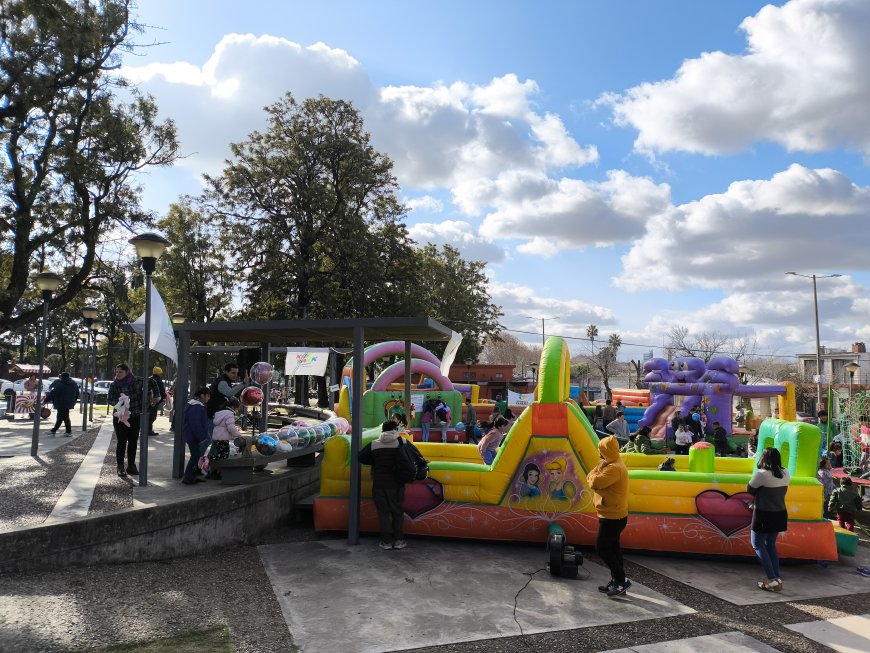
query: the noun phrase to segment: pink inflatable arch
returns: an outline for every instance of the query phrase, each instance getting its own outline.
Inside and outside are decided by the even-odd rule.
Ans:
[[[453,383],[445,376],[441,374],[439,366],[428,361],[417,359],[412,359],[411,364],[411,372],[424,374],[432,379],[442,391],[450,391],[454,390]],[[390,384],[401,378],[404,375],[405,361],[398,361],[384,370],[373,383],[372,390],[379,391],[385,391]]]
[[[365,349],[363,362],[364,366],[367,366],[377,359],[391,355],[404,355],[405,351],[405,345],[404,341],[387,341],[370,346]],[[440,360],[427,349],[416,343],[412,343],[411,348],[411,353],[412,359],[419,359],[428,362],[440,368]],[[352,360],[343,368],[342,377],[352,377]]]

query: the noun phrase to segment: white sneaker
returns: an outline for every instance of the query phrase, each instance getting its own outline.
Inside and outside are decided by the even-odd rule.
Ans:
[[[402,549],[406,548],[407,544],[403,539],[401,540],[397,540],[393,543],[392,548],[395,549]]]

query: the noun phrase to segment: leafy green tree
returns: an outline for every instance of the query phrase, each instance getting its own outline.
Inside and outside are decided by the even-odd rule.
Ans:
[[[157,225],[172,244],[161,257],[154,281],[170,313],[181,312],[191,321],[202,322],[213,321],[230,303],[233,286],[233,275],[225,262],[219,231],[207,216],[194,208],[187,198],[172,205],[166,217],[158,221]]]
[[[454,247],[415,247],[401,218],[404,211],[396,196],[397,186],[390,159],[374,150],[359,114],[349,102],[320,97],[298,102],[290,93],[266,109],[268,118],[266,131],[251,133],[246,141],[231,145],[232,156],[220,176],[208,179],[210,187],[202,202],[223,219],[222,231],[233,243],[244,270],[245,317],[256,319],[286,319],[310,317],[431,316],[466,336],[457,358],[478,358],[485,335],[498,333],[499,308],[491,304],[483,262],[465,261]]]
[[[120,64],[118,51],[131,46],[130,0],[107,0],[97,3],[56,0],[7,0],[0,5],[0,128],[6,152],[0,175],[3,195],[9,200],[0,217],[0,250],[9,253],[0,260],[0,333],[30,324],[39,319],[42,310],[28,285],[31,274],[49,268],[62,274],[65,282],[51,303],[53,309],[73,301],[88,284],[97,264],[99,244],[109,229],[147,223],[150,219],[138,206],[139,189],[131,182],[131,175],[145,167],[171,164],[177,153],[175,126],[170,120],[159,124],[155,102],[132,91],[133,100],[126,104],[118,102],[113,91],[124,83],[109,72]]]
[[[497,335],[500,330],[499,319],[502,314],[499,307],[491,303],[488,288],[488,281],[484,272],[485,262],[464,260],[457,249],[445,244],[441,250],[430,244],[418,250],[420,270],[419,295],[421,302],[418,315],[428,315],[454,330],[463,334],[463,339],[455,359],[461,361],[467,359],[479,359],[486,338]],[[432,348],[437,352],[443,351],[443,344]]]
[[[232,157],[219,177],[209,179],[212,191],[207,198],[226,219],[238,240],[239,254],[251,271],[248,281],[248,303],[268,317],[301,317],[304,311],[318,312],[333,302],[318,297],[319,289],[332,287],[329,282],[335,277],[345,290],[352,289],[357,277],[353,260],[366,257],[367,225],[396,219],[401,209],[395,198],[396,184],[390,159],[374,150],[358,113],[349,102],[322,97],[305,100],[300,105],[290,93],[266,109],[269,124],[265,132],[253,132],[245,142],[231,144]]]

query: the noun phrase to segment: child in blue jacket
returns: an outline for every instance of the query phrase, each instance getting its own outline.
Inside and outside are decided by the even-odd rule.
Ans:
[[[203,442],[208,440],[208,421],[206,405],[210,397],[210,390],[206,387],[201,387],[195,392],[195,397],[189,401],[184,414],[183,439],[187,445],[190,453],[190,458],[183,474],[182,483],[188,485],[192,485],[206,480],[196,475],[198,470],[197,464],[201,453],[201,446]]]

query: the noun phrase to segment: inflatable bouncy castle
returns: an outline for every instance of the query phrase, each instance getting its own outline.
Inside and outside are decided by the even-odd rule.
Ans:
[[[585,415],[569,397],[570,354],[562,338],[549,337],[542,352],[537,399],[512,426],[491,465],[482,464],[475,446],[460,444],[422,443],[417,446],[429,463],[429,478],[405,486],[406,533],[432,536],[544,542],[551,522],[560,525],[571,543],[593,545],[599,527],[585,475],[599,462],[598,439]],[[705,555],[755,556],[748,539],[752,513],[746,487],[756,463],[751,459],[715,457],[710,444],[694,444],[688,456],[677,456],[676,471],[657,471],[664,455],[622,454],[629,469],[629,520],[621,542],[626,549]],[[821,434],[814,425],[767,419],[760,429],[759,452],[768,445],[779,448],[792,476],[787,498],[790,525],[777,544],[782,557],[830,561],[838,557],[832,522],[822,519],[823,490],[815,476]],[[335,436],[325,443],[319,496],[313,505],[316,531],[347,530],[350,471],[350,436]],[[371,494],[369,468],[363,466],[362,481],[361,529],[377,533],[377,517]],[[364,443],[378,434],[373,430],[364,434]]]
[[[404,361],[400,360],[385,368],[364,391],[362,405],[363,429],[378,426],[391,415],[391,410],[398,409],[405,413],[410,427],[419,427],[422,404],[429,399],[439,399],[449,407],[454,425],[461,420],[463,396],[446,376],[441,374],[439,359],[428,350],[417,344],[411,344],[411,373],[424,375],[429,382],[424,386],[412,386],[410,415],[404,401],[404,389],[392,385],[404,376]],[[376,360],[389,356],[404,355],[404,341],[390,341],[376,344],[366,348],[363,355],[363,362],[366,367]],[[351,419],[351,405],[353,368],[351,360],[342,373],[342,381],[336,413],[347,420]]]

